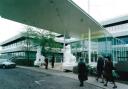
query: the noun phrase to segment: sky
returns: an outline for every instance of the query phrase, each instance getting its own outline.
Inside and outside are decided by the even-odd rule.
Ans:
[[[9,39],[9,38],[14,36],[22,31],[23,31],[24,27],[22,24],[9,20],[2,18],[0,18],[0,43],[8,39]]]
[[[88,0],[72,0],[77,4],[84,10],[90,14],[93,18],[99,22],[107,20],[113,18],[125,15],[128,15],[128,0],[89,0],[89,4],[88,5]],[[0,43],[4,41],[5,40],[9,39],[9,38],[14,36],[22,31],[23,31],[24,27],[24,25],[13,21],[8,20],[1,18],[0,19]],[[88,8],[89,6],[89,10]]]
[[[128,15],[128,0],[77,0],[72,0],[79,5],[82,9],[88,12],[89,11],[89,14],[95,19],[99,22],[107,20],[113,18],[121,16]],[[88,5],[88,1],[89,1],[89,3]],[[89,8],[88,10],[88,6],[89,6]]]

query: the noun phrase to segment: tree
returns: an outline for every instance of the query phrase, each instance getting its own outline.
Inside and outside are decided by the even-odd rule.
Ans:
[[[28,26],[27,28],[26,26],[26,31],[21,33],[26,37],[26,38],[31,40],[34,46],[40,46],[41,48],[41,53],[44,55],[49,52],[51,52],[52,48],[56,48],[59,47],[57,48],[61,47],[56,41],[55,43],[54,37],[55,39],[55,34],[54,36],[53,32],[47,31],[42,29],[36,28],[35,28]],[[29,42],[28,42],[29,44],[31,43]]]

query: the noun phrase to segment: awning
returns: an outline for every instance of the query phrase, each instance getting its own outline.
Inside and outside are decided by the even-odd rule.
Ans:
[[[33,26],[44,29],[58,33],[63,34],[68,32],[69,35],[73,37],[77,37],[81,38],[84,34],[84,37],[88,37],[88,29],[90,29],[91,30],[92,38],[104,36],[106,34],[108,34],[108,32],[104,30],[102,26],[90,16],[80,8],[71,0],[0,0],[0,13],[1,17],[19,22],[25,24]]]

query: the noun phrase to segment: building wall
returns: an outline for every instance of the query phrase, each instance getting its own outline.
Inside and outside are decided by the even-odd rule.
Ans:
[[[27,40],[26,38],[22,37],[20,39],[6,43],[7,44],[2,45],[2,49],[1,54],[5,56],[4,57],[8,58],[9,59],[10,59],[18,64],[23,65],[33,65],[36,58],[36,50],[37,52],[35,44],[34,45],[31,39],[29,39]],[[59,62],[61,62],[63,58],[63,55],[60,49],[58,49],[54,48],[51,52],[47,52],[44,54],[43,55],[49,59],[49,61],[51,60],[52,56],[53,55],[54,55],[56,60],[54,61]]]
[[[91,42],[91,62],[97,62],[98,56],[98,55],[102,55],[105,56],[111,53],[111,51],[109,50],[111,46],[111,42],[110,39],[106,38],[101,38],[97,39],[92,39]],[[82,41],[78,41],[70,43],[72,49],[72,53],[76,56],[77,60],[78,61],[80,57],[83,57],[88,64],[89,60],[88,55],[89,48],[88,43],[89,45],[88,40],[80,40]]]
[[[111,40],[112,44],[112,48],[111,53],[113,57],[113,61],[115,62],[124,61],[128,61],[128,44],[127,46],[128,42],[128,23],[124,23],[118,24],[114,23],[116,24],[111,26],[108,26],[104,28],[109,31],[115,38],[114,38]],[[116,22],[119,23],[121,22]]]

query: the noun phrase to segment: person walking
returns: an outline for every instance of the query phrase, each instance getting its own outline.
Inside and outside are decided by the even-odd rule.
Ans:
[[[48,58],[45,58],[45,69],[48,69]]]
[[[53,69],[54,67],[55,59],[54,54],[51,60],[51,65]]]
[[[104,68],[105,73],[106,83],[105,82],[104,86],[107,86],[108,81],[114,82],[112,83],[114,84],[113,88],[117,88],[117,87],[114,80],[112,73],[113,68],[113,64],[111,60],[111,57],[107,57],[108,60],[106,61],[105,66],[105,70]]]
[[[98,81],[98,80],[101,76],[102,80],[101,83],[104,83],[103,76],[103,70],[104,64],[104,60],[102,56],[100,56],[98,57],[97,66],[97,76],[96,80]]]
[[[84,81],[87,80],[88,80],[87,68],[85,63],[84,62],[82,58],[81,58],[79,63],[78,64],[78,78],[80,82],[80,86],[81,88],[84,84]]]
[[[103,70],[104,68],[103,73],[103,77],[105,80],[107,75],[106,70],[106,65],[108,60],[106,56],[104,59],[104,65]]]

